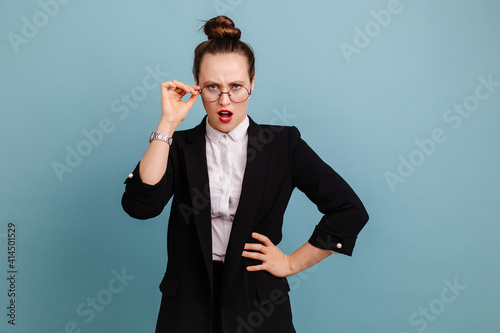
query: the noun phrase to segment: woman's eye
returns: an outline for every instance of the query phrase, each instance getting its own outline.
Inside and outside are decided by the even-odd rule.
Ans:
[[[217,89],[217,86],[215,85],[209,85],[207,86],[209,90],[213,90]]]
[[[242,85],[236,84],[235,83],[232,87],[232,89],[238,90],[239,89],[243,86]]]

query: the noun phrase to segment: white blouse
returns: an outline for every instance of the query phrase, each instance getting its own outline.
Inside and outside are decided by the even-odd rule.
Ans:
[[[206,153],[209,181],[211,209],[212,251],[212,259],[218,261],[224,261],[234,218],[238,205],[241,193],[242,184],[247,158],[247,151],[249,118],[247,116],[236,128],[226,134],[218,131],[211,127],[208,122],[208,117],[206,123]]]

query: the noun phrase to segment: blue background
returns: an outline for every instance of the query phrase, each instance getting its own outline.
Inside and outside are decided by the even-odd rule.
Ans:
[[[49,1],[0,1],[0,118],[0,149],[1,153],[0,202],[1,332],[153,332],[160,300],[158,286],[165,268],[168,206],[160,217],[146,221],[133,220],[123,212],[119,202],[124,189],[123,181],[141,157],[160,118],[160,88],[144,89],[143,78],[157,68],[165,80],[193,81],[191,71],[194,47],[205,39],[199,20],[225,14],[232,18],[256,53],[256,88],[247,112],[256,122],[296,125],[312,148],[353,186],[372,217],[360,234],[353,257],[333,256],[309,270],[289,278],[295,326],[298,332],[499,332],[498,304],[500,183],[499,170],[500,44],[500,2],[492,0],[468,1],[395,0],[369,1],[266,1],[262,0],[182,1],[70,1],[65,4]],[[302,193],[295,192],[288,208],[281,249],[288,254],[304,244],[321,216]],[[7,223],[16,223],[16,326],[8,324]],[[205,111],[198,101],[181,127],[190,128],[199,123]],[[108,121],[107,130],[91,144],[83,132],[94,130]],[[466,103],[475,110],[460,117],[451,108]],[[87,154],[68,166],[68,148]],[[133,93],[137,98],[133,108],[120,101],[121,95]],[[87,299],[97,298],[106,304],[92,311]],[[441,131],[440,142],[429,142],[436,127]],[[479,78],[498,82],[487,89]],[[54,165],[66,165],[68,172],[55,172]],[[120,284],[114,275],[127,274],[128,280]],[[484,100],[474,99],[477,88]],[[420,149],[415,140],[428,144]],[[148,79],[149,88],[158,82]]]

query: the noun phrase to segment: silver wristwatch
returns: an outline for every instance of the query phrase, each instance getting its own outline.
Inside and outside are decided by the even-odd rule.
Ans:
[[[155,140],[159,140],[167,143],[171,146],[173,141],[172,137],[162,134],[156,132],[152,132],[150,136],[149,142],[151,143],[151,141]]]

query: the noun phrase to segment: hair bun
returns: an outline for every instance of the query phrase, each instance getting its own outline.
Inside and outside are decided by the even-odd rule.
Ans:
[[[225,16],[218,16],[207,21],[203,27],[205,33],[208,37],[209,40],[216,39],[224,39],[239,40],[241,36],[241,32],[240,29],[236,28],[234,22],[229,18]]]

